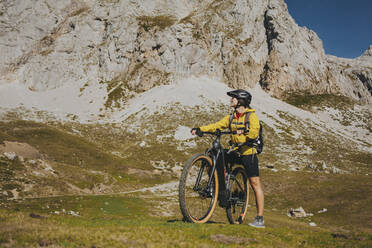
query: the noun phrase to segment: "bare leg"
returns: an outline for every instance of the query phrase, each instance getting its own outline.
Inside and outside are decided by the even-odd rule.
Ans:
[[[251,177],[250,176],[249,181],[255,193],[256,203],[257,212],[257,216],[263,216],[264,208],[264,195],[261,183],[259,177]]]

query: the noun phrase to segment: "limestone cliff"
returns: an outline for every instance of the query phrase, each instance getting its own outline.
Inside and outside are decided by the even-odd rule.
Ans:
[[[56,90],[67,85],[75,85],[81,96],[90,92],[85,89],[93,86],[105,90],[105,108],[118,107],[130,97],[160,84],[169,84],[186,77],[204,75],[224,81],[230,86],[248,88],[260,83],[263,88],[278,98],[286,97],[287,93],[306,92],[313,94],[330,93],[347,95],[368,104],[372,102],[371,83],[372,77],[371,48],[358,59],[343,59],[325,55],[321,41],[313,31],[298,26],[290,15],[283,0],[152,0],[102,0],[98,1],[80,0],[5,0],[0,3],[0,85],[11,84],[18,87],[24,87],[33,92]]]
[[[332,74],[336,79],[339,83],[341,87],[341,93],[348,96],[358,99],[365,103],[371,103],[372,89],[372,44],[361,56],[355,59],[349,59],[334,57],[336,56],[327,55],[327,60]]]

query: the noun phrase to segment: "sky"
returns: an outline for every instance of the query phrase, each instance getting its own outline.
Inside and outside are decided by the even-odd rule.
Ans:
[[[361,55],[372,43],[372,0],[283,0],[286,2],[289,12],[299,26],[305,26],[315,32],[323,42],[323,46],[326,53],[340,57],[347,58],[355,58]]]

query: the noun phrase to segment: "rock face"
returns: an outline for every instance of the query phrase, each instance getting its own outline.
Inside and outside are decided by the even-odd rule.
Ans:
[[[105,108],[116,107],[133,95],[147,90],[157,85],[171,83],[185,77],[205,75],[225,81],[230,87],[252,87],[259,82],[263,88],[275,96],[281,98],[292,92],[304,92],[314,94],[328,93],[343,94],[357,99],[364,103],[372,103],[371,83],[372,77],[372,47],[357,59],[343,59],[325,55],[321,41],[313,31],[298,26],[290,15],[283,0],[156,0],[152,1],[136,0],[126,0],[94,1],[72,0],[61,1],[53,0],[8,0],[0,2],[0,85],[13,84],[35,92],[56,90],[68,83],[76,85],[81,95],[90,93],[85,91],[88,86],[101,85],[106,91]]]
[[[268,58],[265,66],[264,71],[261,75],[260,83],[263,88],[270,91],[274,95],[278,97],[285,97],[286,94],[294,92],[301,92],[313,94],[340,94],[352,97],[364,103],[372,103],[371,83],[372,79],[372,45],[361,57],[354,59],[344,59],[329,55],[325,55],[322,42],[314,32],[304,27],[299,27],[290,16],[284,2],[282,1],[270,1],[264,16],[268,48]]]
[[[264,15],[268,49],[268,58],[260,82],[263,88],[268,90],[277,97],[281,97],[288,93],[301,91],[313,94],[330,93],[335,93],[339,92],[335,78],[331,74],[326,59],[321,41],[315,33],[305,27],[298,27],[294,20],[289,16],[287,8],[283,1],[271,1]]]
[[[327,55],[327,61],[329,65],[331,72],[339,83],[342,94],[361,100],[362,102],[371,103],[372,91],[372,44],[359,58],[353,59],[338,58],[334,56]]]

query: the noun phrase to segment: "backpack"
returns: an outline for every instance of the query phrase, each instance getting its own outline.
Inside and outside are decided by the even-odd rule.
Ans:
[[[263,138],[263,130],[262,125],[260,120],[259,122],[260,126],[259,133],[258,137],[256,138],[252,144],[252,146],[256,148],[257,154],[261,154],[263,150],[264,143]],[[245,132],[248,132],[249,130],[249,120],[250,114],[253,112],[247,112],[245,115],[245,121],[244,121],[246,128]],[[234,117],[234,113],[233,112],[230,116],[229,121],[229,128],[231,132],[231,124]]]

